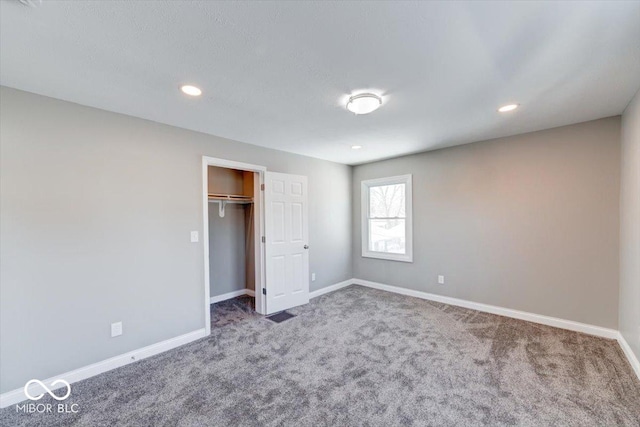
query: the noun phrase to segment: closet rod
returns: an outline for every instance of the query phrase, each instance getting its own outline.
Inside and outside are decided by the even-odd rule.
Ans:
[[[225,216],[225,206],[228,204],[253,204],[253,200],[244,200],[222,199],[217,199],[209,198],[209,203],[219,203],[219,215],[221,218]]]

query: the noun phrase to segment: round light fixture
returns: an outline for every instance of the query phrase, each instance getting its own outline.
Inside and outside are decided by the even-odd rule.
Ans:
[[[503,113],[512,111],[518,108],[519,106],[519,104],[507,104],[509,105],[505,105],[499,108],[498,111]]]
[[[185,85],[181,86],[181,91],[186,94],[190,96],[200,96],[202,93],[201,89],[195,86],[189,85]]]
[[[362,146],[360,145],[354,145],[350,147],[354,150],[358,150],[362,148]]]
[[[372,112],[379,108],[382,103],[382,99],[380,96],[370,93],[364,93],[356,95],[350,97],[346,105],[347,109],[357,115],[367,114]]]

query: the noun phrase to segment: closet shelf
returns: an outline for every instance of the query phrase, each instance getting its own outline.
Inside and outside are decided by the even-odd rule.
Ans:
[[[253,199],[251,196],[237,195],[219,194],[209,193],[208,196],[209,201],[231,201],[240,202],[253,203]]]
[[[240,195],[236,195],[216,194],[208,193],[208,199],[209,203],[219,203],[219,216],[224,218],[225,214],[225,208],[226,204],[253,204],[253,198],[249,196]]]

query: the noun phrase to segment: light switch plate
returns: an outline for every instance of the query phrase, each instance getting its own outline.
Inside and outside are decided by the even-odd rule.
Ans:
[[[122,335],[123,331],[123,329],[122,322],[111,323],[111,337],[114,337]]]
[[[191,241],[192,243],[200,241],[199,240],[199,235],[198,231],[191,231]]]

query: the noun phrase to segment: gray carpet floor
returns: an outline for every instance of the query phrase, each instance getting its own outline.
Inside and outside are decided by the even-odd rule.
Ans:
[[[136,426],[429,426],[640,426],[640,383],[615,341],[356,286],[352,286],[312,300],[308,305],[289,310],[297,316],[278,325],[252,312],[246,298],[214,306],[212,335],[182,347],[72,385],[74,402],[80,405],[79,413],[67,415],[17,415],[13,406],[0,411],[0,421],[3,426],[31,425]],[[52,402],[48,395],[40,402]]]
[[[235,298],[224,301],[211,305],[210,316],[211,314],[211,325],[212,331],[227,325],[244,321],[248,319],[252,319],[256,320],[262,317],[255,312],[255,299],[247,295],[243,295]]]

